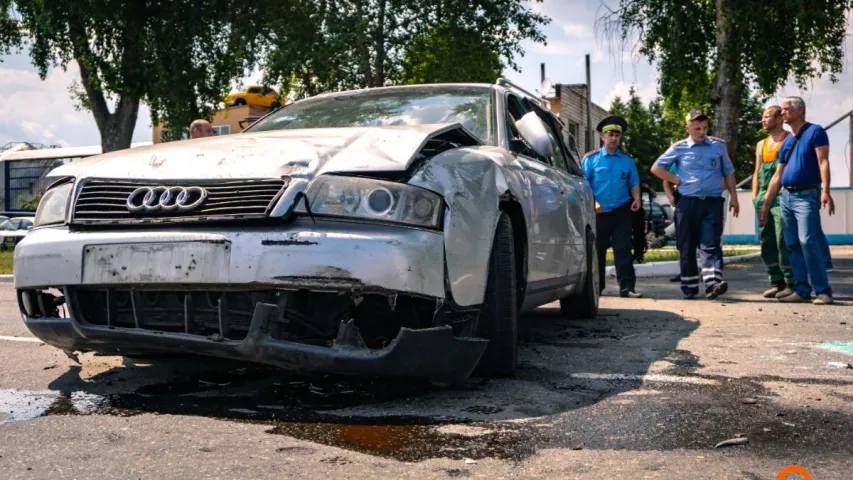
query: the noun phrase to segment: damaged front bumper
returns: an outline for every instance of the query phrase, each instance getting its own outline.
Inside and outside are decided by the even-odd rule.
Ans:
[[[478,309],[458,309],[445,296],[444,241],[440,232],[390,226],[339,222],[298,220],[282,226],[246,228],[72,231],[62,227],[33,230],[15,251],[15,279],[21,313],[27,326],[37,338],[66,351],[93,351],[111,354],[181,352],[242,360],[278,366],[293,372],[425,377],[445,381],[461,380],[472,373],[488,341],[465,337]]]
[[[25,323],[33,334],[47,343],[68,351],[96,351],[119,354],[125,353],[164,352],[189,353],[267,364],[298,373],[306,373],[406,377],[421,377],[450,382],[463,380],[471,374],[489,342],[483,339],[455,337],[450,326],[445,326],[416,330],[401,328],[397,336],[385,348],[373,349],[366,347],[357,328],[350,323],[341,323],[337,336],[330,348],[276,339],[271,336],[271,322],[278,317],[278,305],[258,303],[255,308],[246,337],[239,341],[224,339],[215,335],[209,337],[161,331],[85,325],[73,318],[35,318],[24,316]]]

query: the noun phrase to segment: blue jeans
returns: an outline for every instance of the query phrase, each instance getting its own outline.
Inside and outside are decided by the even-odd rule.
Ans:
[[[821,244],[821,252],[824,258],[825,264],[827,269],[832,269],[833,265],[829,246],[827,238],[819,222],[819,237]]]
[[[794,290],[803,298],[810,298],[813,289],[817,295],[823,294],[832,295],[832,291],[828,283],[828,277],[826,269],[826,259],[822,250],[822,230],[820,224],[820,189],[792,192],[783,189],[781,194],[782,220],[782,228],[794,277]]]

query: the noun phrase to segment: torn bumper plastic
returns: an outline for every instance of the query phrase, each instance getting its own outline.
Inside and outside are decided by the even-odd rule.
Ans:
[[[270,336],[270,323],[277,313],[277,305],[258,302],[255,307],[247,337],[239,341],[219,339],[195,335],[129,328],[95,326],[82,323],[74,318],[34,318],[24,315],[25,324],[34,335],[49,344],[66,351],[95,351],[114,354],[152,352],[161,353],[187,353],[267,364],[298,373],[307,373],[407,377],[421,377],[450,382],[463,380],[471,374],[485,350],[488,341],[483,339],[455,337],[450,326],[414,330],[403,327],[387,347],[379,349],[370,349],[364,346],[356,328],[349,324],[342,324],[331,348],[275,339]]]

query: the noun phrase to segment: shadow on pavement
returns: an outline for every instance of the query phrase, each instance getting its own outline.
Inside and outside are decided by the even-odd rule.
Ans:
[[[441,388],[420,380],[331,377],[297,377],[274,369],[214,359],[187,357],[124,359],[124,364],[82,379],[86,362],[98,358],[86,355],[83,367],[73,366],[49,385],[59,396],[47,414],[88,414],[135,415],[145,413],[200,416],[269,425],[269,432],[406,461],[417,461],[438,456],[479,458],[486,457],[521,459],[535,452],[532,433],[515,423],[495,422],[505,420],[532,420],[595,404],[607,397],[638,388],[653,362],[663,361],[697,367],[696,359],[676,350],[678,343],[699,325],[672,313],[647,310],[601,310],[599,318],[589,321],[565,320],[556,308],[542,308],[524,315],[519,326],[520,355],[517,376],[511,379],[472,378],[461,385]]]

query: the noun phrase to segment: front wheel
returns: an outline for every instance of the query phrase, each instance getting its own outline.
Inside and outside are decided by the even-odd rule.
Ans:
[[[516,299],[516,270],[512,223],[507,213],[501,213],[495,234],[490,258],[486,292],[477,324],[476,333],[478,337],[490,340],[487,348],[479,362],[476,373],[481,375],[507,377],[513,375],[517,360],[517,319],[518,313]]]
[[[599,277],[599,269],[597,248],[594,235],[590,232],[587,232],[586,241],[586,261],[587,271],[581,293],[564,298],[560,300],[561,312],[565,317],[573,319],[592,319],[596,317],[598,312],[600,288]]]

